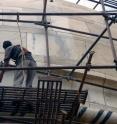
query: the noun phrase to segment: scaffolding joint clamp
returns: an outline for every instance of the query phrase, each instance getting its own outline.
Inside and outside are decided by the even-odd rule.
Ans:
[[[116,66],[116,72],[117,70],[117,60],[114,60],[114,62]]]
[[[87,69],[87,71],[90,71],[91,65],[91,63],[87,63],[86,65]]]
[[[109,19],[109,15],[105,13],[104,15],[103,13],[103,17],[106,19],[104,20],[107,20]]]
[[[72,79],[72,76],[67,76],[66,79],[68,81]]]

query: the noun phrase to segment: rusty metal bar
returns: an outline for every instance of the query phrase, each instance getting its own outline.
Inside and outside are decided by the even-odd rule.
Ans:
[[[54,96],[53,106],[52,104],[53,108],[52,111],[51,118],[53,118],[53,124],[55,124],[55,120],[54,116],[56,115],[54,115],[55,111],[56,101],[56,87],[54,87],[53,98]],[[58,85],[54,83],[54,86],[56,86]]]
[[[108,22],[108,20],[106,16],[105,18],[105,22],[107,29],[108,34],[110,42],[112,52],[115,64],[117,64],[117,57],[114,45],[112,38],[112,36]],[[102,7],[103,12],[107,12],[105,10],[104,1],[102,0],[100,0]]]
[[[79,94],[82,90],[83,86],[84,85],[87,74],[88,70],[89,71],[91,64],[92,57],[94,53],[93,51],[91,52],[90,53],[89,58],[87,64],[86,63],[87,68],[85,69],[83,77],[80,85],[78,93],[79,91]]]
[[[46,85],[47,85],[44,98],[45,98],[45,99],[44,103],[45,101],[44,109],[44,116],[46,113],[46,108],[48,108],[48,101],[49,89],[49,85],[50,85],[48,81],[47,81]],[[45,120],[43,123],[45,122],[46,124],[48,120],[47,119],[46,117]],[[43,117],[43,119],[44,119],[44,118]]]
[[[56,124],[57,123],[56,118],[57,120],[58,107],[58,96],[59,92],[57,90],[59,89],[59,85],[60,87],[58,80],[56,83],[57,86],[56,89],[57,92],[56,93],[55,106],[55,114],[54,118],[55,116],[54,120],[54,124]]]
[[[42,88],[41,97],[39,101],[41,102],[41,113],[42,117],[40,119],[42,120],[38,123],[47,124],[51,124],[51,123],[55,124],[57,123],[56,120],[58,116],[57,116],[59,111],[61,100],[60,102],[60,97],[61,91],[62,81],[60,80],[56,80],[54,77],[55,80],[50,80],[53,79],[53,78],[47,77],[42,78],[40,77],[39,81],[42,82]]]
[[[51,108],[51,110],[49,112],[50,124],[54,123],[53,122],[52,114],[54,114],[53,111],[54,107],[53,106],[53,97],[54,99],[53,95],[54,85],[54,81],[52,81],[50,82],[52,86],[51,87],[51,94],[49,95],[51,95],[50,99],[50,103],[49,108]]]
[[[49,100],[48,107],[47,120],[49,119],[53,119],[51,117],[52,112],[51,114],[51,110],[52,106],[51,108],[52,102],[52,95],[53,85],[53,81],[49,81],[50,85],[51,84],[49,88]],[[52,121],[54,120],[49,120],[51,121],[47,121],[47,124],[52,124]]]
[[[83,85],[84,85],[87,74],[88,70],[89,71],[91,63],[92,57],[94,53],[95,52],[90,52],[90,53],[87,64],[86,63],[87,68],[84,70],[84,74],[79,88],[76,96],[73,103],[71,112],[69,116],[70,116],[69,124],[71,124],[73,119],[73,118],[76,114],[79,109],[80,105],[80,94],[82,91]]]
[[[45,81],[42,81],[42,91],[41,98],[40,102],[41,100],[41,104],[40,108],[41,108],[42,106],[42,110],[40,109],[40,117],[39,116],[40,120],[40,124],[41,122],[44,123],[44,116],[45,116],[43,111],[44,107],[43,108],[44,104],[43,106],[44,100],[43,102],[44,97],[44,93],[45,89],[44,90],[45,85]]]
[[[49,93],[48,91],[47,103],[46,108],[47,108],[46,119],[46,123],[48,124],[50,120],[48,119],[50,119],[49,116],[50,107],[50,103],[51,95],[50,96],[51,92],[51,86],[52,86],[50,82],[48,80],[47,82],[49,85],[48,89]]]
[[[39,95],[40,85],[40,81],[38,81],[37,89],[37,93],[36,96],[37,94],[36,99],[36,105],[35,116],[35,120],[34,124],[37,124],[38,119],[39,109],[40,105],[38,104],[40,104],[39,99]]]
[[[55,90],[54,99],[54,109],[55,107],[53,118],[53,124],[56,124],[56,120],[57,116],[56,117],[57,110],[56,106],[57,100],[57,93],[58,85],[58,81],[55,86]]]
[[[26,91],[28,90],[24,89],[22,95],[20,103],[19,108],[21,108],[21,110],[20,115],[23,116],[26,114],[25,109],[27,106],[22,106],[22,109],[21,106],[25,100]]]
[[[62,82],[56,82],[59,83],[58,93],[58,97],[57,100],[58,98],[57,102],[58,100],[57,105],[57,111],[55,119],[55,124],[57,123],[57,118],[60,106],[60,98],[61,94]]]
[[[43,89],[42,93],[41,102],[41,106],[39,107],[42,107],[41,114],[43,115],[40,116],[42,124],[46,123],[45,122],[45,109],[44,111],[45,107],[45,100],[44,102],[45,98],[45,90],[46,82],[42,81],[42,91]]]
[[[55,102],[54,103],[55,99],[53,99],[55,97],[54,94],[55,96],[54,91],[55,91],[54,86],[54,81],[52,81],[53,85],[53,89],[52,94],[53,98],[52,98],[53,102],[51,103],[52,111],[51,109],[51,114],[50,118],[53,119],[53,120],[52,124],[54,124],[55,120],[54,122],[54,110]]]

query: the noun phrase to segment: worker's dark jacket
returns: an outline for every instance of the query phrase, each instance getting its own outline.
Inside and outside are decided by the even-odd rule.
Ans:
[[[22,56],[24,52],[24,59],[31,60],[35,61],[32,56],[31,51],[30,53],[27,49],[23,48],[21,51],[21,49],[20,45],[15,45],[17,46],[10,46],[6,48],[5,53],[4,63],[8,63],[10,59],[14,59],[13,60],[17,66],[20,62],[21,64],[22,58]],[[23,50],[23,52],[22,51]]]

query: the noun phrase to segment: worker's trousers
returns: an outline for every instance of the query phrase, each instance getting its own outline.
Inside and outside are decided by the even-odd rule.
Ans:
[[[27,88],[31,88],[32,87],[32,83],[36,73],[36,70],[15,70],[14,79],[14,87],[22,87],[22,86],[24,79],[24,75],[26,75],[26,83],[25,84]],[[22,62],[17,65],[18,68],[23,67],[36,67],[37,65],[35,61],[33,60],[24,60],[22,64]]]

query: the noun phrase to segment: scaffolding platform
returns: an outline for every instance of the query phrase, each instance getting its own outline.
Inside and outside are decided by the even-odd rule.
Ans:
[[[54,124],[58,123],[63,124],[65,119],[65,117],[63,121],[63,115],[67,115],[71,112],[73,103],[76,101],[76,96],[78,96],[78,102],[77,100],[78,105],[80,103],[85,104],[86,99],[87,97],[88,91],[82,91],[79,95],[77,91],[78,90],[68,90],[62,89],[62,81],[60,80],[49,78],[50,79],[42,79],[38,81],[38,87],[36,88],[21,88],[11,87],[1,86],[0,89],[0,122],[8,120],[8,121],[15,122],[26,123],[30,124],[35,123],[35,124],[40,123],[49,124]]]

